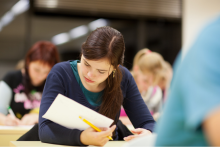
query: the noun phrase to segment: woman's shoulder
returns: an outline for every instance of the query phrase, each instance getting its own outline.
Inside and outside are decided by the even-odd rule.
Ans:
[[[70,61],[64,61],[57,63],[52,67],[55,68],[65,67],[70,64]]]
[[[131,73],[126,67],[122,66],[119,67],[122,73],[122,78],[121,85],[123,90],[131,86],[132,85],[136,84],[135,83],[134,79]]]
[[[119,67],[122,73],[122,77],[123,75],[122,80],[128,80],[132,78],[133,78],[133,77],[130,71],[125,67],[120,65]]]
[[[62,61],[64,62],[60,62],[54,65],[50,72],[48,76],[55,76],[60,78],[61,79],[65,80],[69,80],[74,76],[70,63],[72,61]]]
[[[56,64],[55,64],[51,70],[51,73],[61,72],[66,71],[64,72],[69,71],[70,71],[71,67],[70,65],[70,61],[62,61],[64,62],[60,62]]]

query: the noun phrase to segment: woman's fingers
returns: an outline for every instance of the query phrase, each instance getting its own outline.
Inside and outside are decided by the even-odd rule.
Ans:
[[[108,136],[112,136],[112,132],[115,130],[116,126],[117,125],[113,125],[112,127],[107,129],[107,130],[100,132],[99,133],[103,138],[104,136],[104,138]]]
[[[105,131],[109,129],[105,127],[99,127],[100,130]]]
[[[124,137],[124,140],[127,141],[131,140],[137,137],[148,135],[152,134],[151,131],[145,129],[139,128],[137,129],[131,130],[132,134],[133,133],[137,135],[131,135],[127,137]]]
[[[129,141],[137,137],[137,135],[129,135],[131,136],[124,137],[124,139],[125,141]]]
[[[21,124],[24,125],[26,125],[28,120],[27,117],[27,115],[24,115],[21,120]]]
[[[38,114],[27,114],[23,116],[21,120],[21,124],[24,125],[33,125],[39,121],[37,121],[38,119]]]
[[[5,125],[13,126],[18,125],[20,124],[20,120],[14,116],[13,116],[9,114],[9,116],[8,114],[5,121]]]
[[[112,136],[112,132],[115,130],[116,126],[115,125],[109,128],[99,128],[103,131],[99,132],[98,132],[94,129],[90,127],[85,130],[81,133],[80,138],[81,142],[86,145],[93,145],[102,146],[106,144],[109,140],[108,136]]]
[[[141,134],[143,131],[143,129],[139,128],[131,130],[132,133],[137,134]]]
[[[103,146],[110,140],[106,137],[107,138],[102,139],[101,144],[99,145]]]

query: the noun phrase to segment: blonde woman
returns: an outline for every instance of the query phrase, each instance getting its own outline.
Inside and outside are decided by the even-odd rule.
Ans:
[[[144,101],[155,120],[157,120],[159,116],[159,110],[161,109],[162,103],[162,97],[163,97],[161,88],[157,85],[161,79],[161,77],[165,77],[164,72],[165,69],[164,65],[165,61],[161,55],[155,52],[153,52],[148,49],[142,49],[135,55],[133,63],[133,67],[131,72],[138,87],[138,89],[141,94]],[[120,120],[126,125],[130,125],[131,123],[127,117],[125,112],[122,108]]]
[[[148,49],[141,49],[136,55],[134,59],[132,71],[133,76],[135,80],[139,90],[145,102],[149,109],[152,114],[153,115],[157,114],[160,108],[162,100],[162,91],[160,87],[158,85],[160,78],[163,73],[164,67],[164,61],[163,57],[159,54],[155,52],[153,52]]]
[[[161,89],[163,94],[163,101],[164,103],[167,97],[168,91],[169,93],[168,89],[169,89],[173,74],[173,70],[172,67],[169,62],[165,61],[164,64],[164,69],[160,76],[158,81],[158,85]]]

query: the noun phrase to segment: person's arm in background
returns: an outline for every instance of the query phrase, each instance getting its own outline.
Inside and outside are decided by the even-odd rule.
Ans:
[[[0,81],[0,124],[3,125],[18,125],[20,121],[16,117],[12,116],[9,114],[8,113],[7,107],[11,105],[10,104],[12,96],[12,91],[10,87],[3,81]]]
[[[153,93],[151,98],[150,98],[151,100],[149,101],[149,105],[146,105],[148,106],[150,105],[153,109],[153,114],[152,114],[155,121],[156,121],[158,120],[160,115],[160,111],[162,108],[162,100],[163,94],[162,96],[162,91],[159,86],[155,86],[153,89]]]
[[[194,88],[192,93],[188,92],[186,96],[187,100],[186,106],[190,108],[186,114],[188,117],[186,120],[191,126],[199,128],[201,127],[207,140],[207,142],[214,146],[220,146],[220,142],[219,138],[220,134],[220,97],[219,99],[220,91],[220,70],[219,66],[220,60],[219,56],[220,52],[220,44],[219,40],[220,34],[220,17],[216,17],[218,18],[204,28],[195,41],[192,47],[184,58],[183,62],[188,69],[189,74],[188,78],[190,78],[185,86],[192,85],[190,88]],[[190,67],[188,63],[187,65],[187,61],[192,64]],[[184,74],[186,76],[186,69]]]
[[[203,123],[203,127],[206,135],[210,144],[213,146],[220,146],[220,138],[219,140],[220,132],[220,107],[219,105],[219,109],[217,109],[210,113],[206,118]]]
[[[29,113],[24,115],[21,120],[20,123],[22,125],[33,125],[37,123],[38,123],[39,117],[39,108],[34,108],[36,109],[32,109]]]
[[[124,86],[126,85],[127,87],[126,92],[123,91],[125,98],[123,104],[124,110],[125,108],[126,113],[131,121],[133,125],[136,129],[130,131],[133,133],[138,135],[133,135],[123,138],[127,141],[128,141],[134,138],[145,135],[153,133],[155,122],[145,103],[140,94],[136,84],[132,76],[128,70],[124,68],[125,70],[124,77],[122,77],[127,79],[128,80],[123,80],[123,84]]]

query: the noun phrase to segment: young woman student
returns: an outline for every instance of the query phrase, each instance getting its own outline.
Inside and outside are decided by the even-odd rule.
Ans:
[[[159,116],[159,111],[162,105],[162,91],[160,87],[158,85],[163,77],[165,77],[164,66],[165,61],[161,55],[148,49],[143,49],[139,51],[138,51],[134,58],[132,70],[131,72],[137,85],[139,92],[140,92],[143,99],[149,110],[153,116],[155,120],[157,120]],[[121,110],[120,119],[124,125],[125,124],[130,125],[130,121],[127,116],[123,108]]]
[[[97,145],[102,146],[110,140],[106,136],[113,136],[114,141],[118,139],[118,130],[116,124],[119,118],[121,106],[122,105],[135,128],[139,128],[132,131],[137,134],[126,138],[129,139],[148,134],[150,134],[153,130],[155,122],[141,96],[133,78],[129,71],[121,65],[123,64],[125,47],[123,36],[120,32],[110,27],[102,27],[93,31],[82,45],[81,50],[81,61],[74,60],[72,61],[62,62],[54,66],[48,76],[46,81],[40,108],[39,125],[39,137],[42,142],[58,144],[81,146],[86,145]],[[64,95],[87,107],[96,111],[114,120],[114,122],[110,128],[106,128],[102,132],[98,132],[91,128],[85,130],[71,129],[66,128],[42,117],[46,112],[56,97],[59,93]]]
[[[159,113],[159,111],[162,105],[162,91],[160,87],[158,85],[160,80],[164,75],[164,71],[165,65],[164,67],[165,62],[163,58],[159,53],[153,52],[148,49],[141,49],[135,56],[133,63],[132,74],[134,78],[140,92],[147,106],[151,113],[154,117],[156,119]]]
[[[42,93],[46,78],[50,71],[53,65],[59,62],[59,57],[58,52],[56,46],[49,42],[41,41],[34,44],[31,48],[26,55],[25,62],[25,67],[19,70],[8,72],[0,82],[0,124],[7,125],[32,125],[38,122],[39,110],[42,94]],[[9,105],[13,113],[8,115],[8,109]]]

